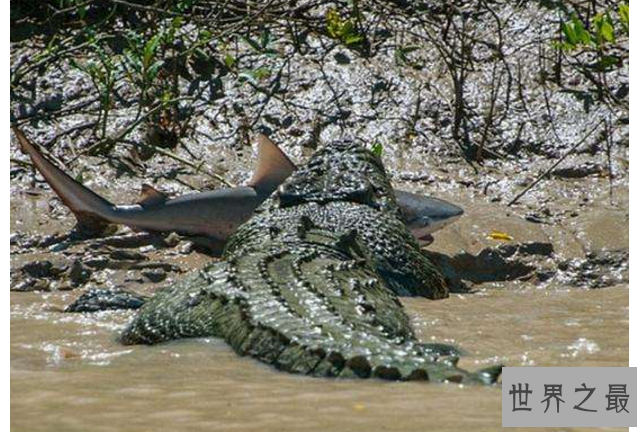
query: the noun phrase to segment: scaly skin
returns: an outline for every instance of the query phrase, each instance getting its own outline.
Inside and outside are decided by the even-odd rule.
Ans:
[[[211,336],[224,338],[239,355],[248,355],[288,372],[335,377],[377,377],[386,379],[470,382],[494,382],[498,369],[469,373],[456,367],[456,357],[440,355],[444,350],[417,341],[396,294],[412,294],[435,298],[448,296],[445,283],[433,266],[420,252],[417,243],[401,221],[392,189],[379,159],[370,152],[352,143],[335,142],[313,156],[307,166],[295,173],[233,236],[226,248],[223,262],[211,265],[189,279],[161,291],[145,304],[120,338],[126,344],[152,344],[178,338]]]

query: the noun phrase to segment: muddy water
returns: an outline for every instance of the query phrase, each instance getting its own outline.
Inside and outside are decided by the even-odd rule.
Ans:
[[[108,312],[91,315],[69,315],[58,312],[75,295],[68,293],[11,293],[11,406],[13,431],[95,431],[226,430],[261,431],[394,430],[415,431],[438,430],[495,430],[501,427],[500,391],[495,388],[462,388],[452,385],[314,379],[279,373],[252,360],[236,356],[223,342],[214,339],[183,341],[152,347],[122,347],[114,337],[131,315],[123,312]],[[422,339],[457,343],[469,352],[461,364],[469,369],[499,362],[511,365],[562,366],[628,366],[628,285],[599,290],[568,290],[560,288],[507,290],[500,286],[435,302],[419,299],[403,300]]]

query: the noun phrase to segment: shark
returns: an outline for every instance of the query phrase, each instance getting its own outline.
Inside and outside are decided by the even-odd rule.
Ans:
[[[416,193],[395,189],[393,191],[401,212],[401,217],[406,226],[416,239],[421,246],[431,244],[434,240],[432,234],[453,223],[463,215],[464,210],[460,207],[445,200]]]
[[[261,134],[257,137],[258,157],[252,177],[245,185],[236,187],[170,197],[148,184],[142,184],[140,199],[133,205],[116,205],[81,184],[44,156],[37,146],[17,127],[13,125],[12,130],[18,140],[21,150],[29,156],[33,164],[60,199],[76,217],[79,229],[91,232],[100,232],[110,225],[121,224],[138,231],[159,232],[176,232],[184,235],[206,237],[216,249],[222,249],[229,238],[239,226],[251,218],[256,208],[271,196],[297,168],[294,164],[272,140]],[[402,218],[409,230],[422,246],[433,242],[432,233],[457,220],[463,213],[463,208],[443,200],[407,191],[393,190],[400,208]]]

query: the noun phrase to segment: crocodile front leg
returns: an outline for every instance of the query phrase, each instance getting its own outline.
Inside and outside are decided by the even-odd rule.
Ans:
[[[174,339],[198,337],[222,337],[220,327],[224,321],[224,317],[230,313],[230,306],[224,303],[223,299],[218,299],[209,295],[207,289],[210,283],[212,275],[219,275],[224,267],[223,263],[216,263],[181,281],[172,286],[166,287],[156,292],[154,296],[143,305],[134,319],[121,335],[120,339],[123,344],[154,344]]]

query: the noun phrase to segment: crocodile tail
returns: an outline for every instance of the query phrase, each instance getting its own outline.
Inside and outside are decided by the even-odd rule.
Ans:
[[[353,232],[337,235],[313,227],[303,218],[285,231],[271,231],[273,240],[262,244],[261,248],[229,251],[225,262],[214,264],[194,277],[159,293],[142,307],[138,315],[121,336],[123,343],[156,343],[176,338],[212,336],[224,338],[237,353],[253,357],[284,371],[324,377],[379,378],[395,380],[422,380],[484,383],[477,376],[458,368],[452,357],[432,353],[416,340],[399,300],[377,275]]]

